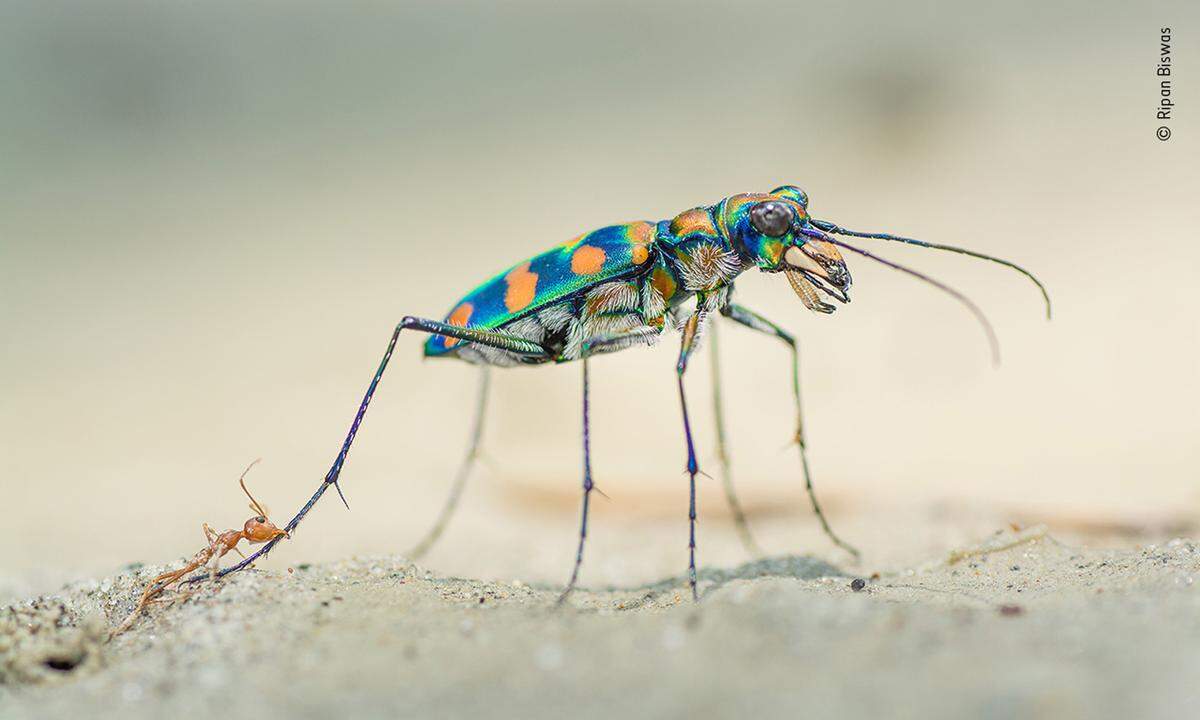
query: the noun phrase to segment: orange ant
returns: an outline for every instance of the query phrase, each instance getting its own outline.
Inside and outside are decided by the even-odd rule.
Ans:
[[[273,524],[268,518],[266,509],[251,495],[244,481],[245,476],[259,460],[255,459],[243,472],[239,479],[240,486],[250,500],[250,508],[257,514],[245,522],[241,530],[229,530],[219,534],[205,522],[202,526],[208,545],[199,551],[180,569],[160,574],[149,583],[131,615],[112,634],[113,638],[128,629],[149,603],[162,601],[158,598],[169,586],[178,582],[185,576],[203,566],[208,566],[210,579],[216,579],[219,568],[219,559],[232,550],[245,557],[237,546],[243,539],[252,544],[260,544],[280,538],[289,538],[289,533]]]

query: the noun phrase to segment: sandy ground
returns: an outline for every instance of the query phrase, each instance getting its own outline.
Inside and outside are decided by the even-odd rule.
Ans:
[[[1176,537],[1200,538],[1199,323],[1196,114],[1188,112],[1200,2],[1003,4],[740,2],[738,13],[676,3],[288,3],[285,13],[257,3],[52,3],[12,0],[0,6],[0,296],[0,378],[0,609],[0,697],[0,717],[257,717],[741,715],[770,711],[853,717],[1198,717],[1196,554]],[[802,494],[786,348],[739,327],[717,330],[734,477],[758,540],[770,555],[806,555],[747,565],[715,478],[698,487],[704,599],[694,606],[678,581],[687,531],[687,491],[675,372],[678,339],[596,360],[591,379],[593,472],[609,500],[595,501],[581,591],[567,609],[552,608],[579,533],[580,371],[576,364],[495,373],[480,465],[442,542],[416,568],[400,557],[425,533],[445,498],[467,438],[477,379],[472,367],[421,360],[416,337],[402,338],[342,477],[353,513],[327,495],[290,542],[251,572],[152,613],[111,645],[100,642],[155,571],[198,548],[201,522],[239,528],[248,515],[237,474],[259,456],[249,486],[282,523],[310,496],[334,458],[395,322],[406,314],[441,317],[469,287],[533,254],[612,221],[666,218],[700,203],[784,183],[805,187],[817,218],[990,252],[1028,267],[1051,289],[1055,319],[1045,323],[1037,291],[1017,275],[986,263],[873,241],[868,248],[966,291],[990,316],[1004,348],[998,369],[971,317],[939,293],[856,255],[853,302],[829,317],[806,312],[781,276],[747,272],[736,297],[801,339],[805,422],[816,486],[835,529],[864,552],[859,566],[823,539]],[[717,478],[711,344],[688,370],[688,393],[701,467]],[[1155,139],[1161,26],[1177,27],[1180,112],[1170,143]],[[947,563],[953,549],[1009,538],[1008,524],[1048,527],[1053,537]]]
[[[186,600],[153,608],[127,633],[106,644],[107,631],[125,618],[142,586],[160,567],[141,567],[104,580],[72,583],[57,593],[15,603],[0,615],[0,717],[63,717],[454,717],[733,716],[803,714],[807,717],[1196,717],[1200,702],[1200,545],[1180,539],[1136,549],[1100,550],[1069,546],[1037,527],[1017,532],[1009,528],[917,567],[874,575],[855,591],[853,575],[822,561],[797,556],[773,558],[701,573],[702,602],[693,604],[679,578],[644,586],[581,590],[559,609],[554,587],[443,577],[400,557],[379,557],[248,573],[202,587]]]

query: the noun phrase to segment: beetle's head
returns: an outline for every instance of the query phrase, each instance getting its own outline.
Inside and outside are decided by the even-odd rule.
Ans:
[[[848,291],[853,280],[836,245],[821,239],[825,235],[811,225],[807,209],[808,197],[799,187],[782,186],[767,194],[756,193],[731,196],[720,203],[717,215],[724,231],[740,254],[766,272],[784,272],[796,293],[810,310],[830,314],[836,307],[821,300],[823,294],[842,303],[849,302]]]

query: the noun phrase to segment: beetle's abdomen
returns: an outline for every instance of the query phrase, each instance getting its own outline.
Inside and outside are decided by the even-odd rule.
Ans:
[[[573,296],[581,294],[612,279],[636,274],[641,270],[648,269],[657,232],[656,223],[637,221],[602,228],[579,236],[557,247],[517,265],[487,281],[462,298],[446,316],[445,322],[455,325],[485,329],[495,329]],[[441,355],[454,350],[460,341],[435,335],[430,337],[423,347],[427,356]]]
[[[646,295],[654,295],[655,291],[646,277],[609,280],[586,290],[578,295],[541,308],[502,325],[498,330],[506,335],[540,344],[548,351],[544,358],[531,359],[504,350],[469,342],[459,343],[453,347],[453,356],[471,363],[505,366],[547,362],[563,362],[580,359],[586,341],[638,333],[620,342],[606,342],[602,348],[593,348],[592,353],[612,352],[631,345],[653,343],[664,328],[663,312],[651,323],[646,316]],[[665,303],[658,301],[657,306],[665,309]]]

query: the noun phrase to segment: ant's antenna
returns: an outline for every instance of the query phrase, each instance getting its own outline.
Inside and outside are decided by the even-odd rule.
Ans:
[[[244,479],[246,475],[255,465],[261,461],[261,458],[257,458],[248,465],[239,478],[239,484],[249,499],[251,503],[250,507],[259,515],[263,517],[267,517],[267,512],[263,507],[252,495],[246,486]]]

